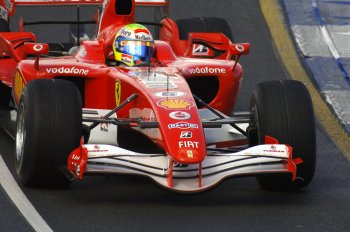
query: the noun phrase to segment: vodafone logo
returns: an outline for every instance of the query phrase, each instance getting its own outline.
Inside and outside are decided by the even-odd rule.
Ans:
[[[47,73],[51,73],[56,74],[56,73],[61,74],[71,74],[84,75],[88,75],[89,71],[90,70],[84,69],[80,69],[75,67],[69,68],[62,67],[60,68],[46,68]]]
[[[205,67],[201,68],[189,69],[189,73],[192,74],[226,74],[226,69],[224,68],[214,68]]]
[[[42,51],[44,47],[42,44],[37,44],[33,46],[33,50],[37,52]]]
[[[181,111],[173,111],[175,112],[171,112],[169,115],[170,118],[178,120],[186,120],[192,117],[191,116],[189,113]]]
[[[240,52],[243,52],[245,50],[244,46],[240,45],[235,45],[236,50]]]

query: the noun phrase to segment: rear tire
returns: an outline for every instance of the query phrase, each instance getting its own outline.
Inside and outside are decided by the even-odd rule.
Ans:
[[[251,128],[256,128],[258,133],[255,139],[259,144],[263,144],[265,139],[265,135],[271,136],[278,139],[279,143],[291,145],[293,149],[293,158],[300,158],[304,161],[297,166],[297,180],[292,181],[290,175],[278,174],[266,174],[256,177],[262,188],[269,190],[296,190],[307,186],[311,181],[314,175],[316,162],[316,149],[315,126],[313,107],[311,99],[307,89],[302,83],[297,81],[288,80],[286,81],[274,81],[262,83],[256,86],[252,94],[251,103],[251,109],[253,117]]]
[[[17,128],[15,154],[15,164],[17,173],[24,185],[34,187],[68,187],[70,182],[62,173],[58,168],[62,165],[66,165],[70,152],[74,149],[79,146],[80,139],[82,134],[82,107],[80,95],[74,84],[67,81],[46,79],[30,81],[22,93],[18,108],[17,119]]]
[[[187,40],[188,37],[188,33],[195,32],[215,32],[222,33],[228,37],[233,43],[233,38],[230,26],[229,25],[225,19],[213,17],[203,17],[199,18],[194,18],[180,19],[176,21],[176,23],[178,27],[180,40]]]

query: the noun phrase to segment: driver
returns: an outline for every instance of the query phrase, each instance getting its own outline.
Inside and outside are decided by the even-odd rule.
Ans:
[[[149,65],[154,51],[154,43],[153,38],[149,30],[145,26],[138,24],[129,24],[122,27],[117,33],[114,40],[112,45],[113,49],[114,58],[116,62],[116,65],[137,66]]]

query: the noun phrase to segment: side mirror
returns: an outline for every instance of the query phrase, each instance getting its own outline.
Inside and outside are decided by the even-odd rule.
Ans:
[[[230,41],[229,40],[224,34],[220,33],[201,33],[193,32],[188,34],[188,45],[187,49],[185,53],[185,56],[193,56],[194,54],[195,47],[197,44],[197,48],[205,48],[205,50],[209,51],[209,49],[221,53],[225,53],[229,48]],[[199,47],[198,46],[199,44],[201,46]]]
[[[234,71],[238,63],[240,56],[243,55],[249,54],[250,50],[250,43],[240,43],[232,44],[231,42],[229,52],[228,54],[230,55],[227,57],[233,58],[231,57],[235,56],[235,63],[233,68],[233,72]]]
[[[250,43],[239,43],[235,44],[230,44],[230,49],[231,55],[244,55],[249,54],[250,50]]]
[[[225,59],[230,60],[234,56],[239,56],[249,54],[250,48],[250,43],[232,43],[224,34],[220,33],[189,33],[188,38],[188,46],[186,51],[185,56],[193,55],[193,50],[194,52],[193,46],[197,44],[202,46],[200,47],[196,46],[199,48],[206,48],[207,51],[209,47],[213,51],[218,52],[222,54],[221,59]]]
[[[24,43],[25,48],[25,52],[26,54],[39,56],[40,55],[47,55],[49,52],[49,48],[48,44],[44,43],[32,43],[26,42],[28,43]]]
[[[25,48],[24,49],[25,54],[34,55],[36,56],[36,59],[34,65],[35,69],[39,70],[39,59],[40,55],[47,55],[49,52],[49,48],[48,44],[44,43],[32,43],[26,42],[28,43],[24,43]]]

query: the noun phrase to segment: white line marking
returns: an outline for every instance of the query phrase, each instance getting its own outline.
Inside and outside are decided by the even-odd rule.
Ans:
[[[339,59],[340,57],[340,56],[331,38],[331,37],[328,32],[325,26],[320,25],[321,31],[323,35],[324,39],[328,46],[331,52],[335,59]]]
[[[340,57],[338,52],[329,33],[327,29],[324,25],[320,24],[319,26],[320,28],[325,41],[327,44],[331,52],[335,59],[339,59]],[[316,2],[314,0],[312,3],[312,7],[315,8],[319,9],[319,8]]]
[[[344,35],[350,35],[350,32],[335,32],[335,34]]]
[[[3,188],[9,197],[18,209],[35,231],[42,231],[44,232],[53,231],[39,214],[34,207],[30,202],[17,184],[15,180],[11,174],[3,159],[0,154],[0,183]]]

